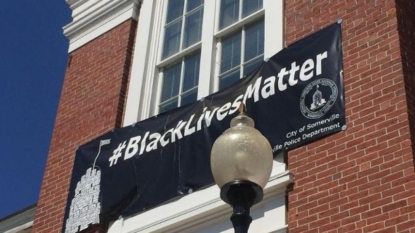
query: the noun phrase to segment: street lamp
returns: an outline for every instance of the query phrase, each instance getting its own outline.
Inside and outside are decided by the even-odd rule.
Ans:
[[[236,117],[231,120],[230,127],[214,142],[211,153],[211,169],[216,183],[221,190],[220,195],[221,199],[233,207],[233,212],[231,220],[236,233],[246,233],[252,220],[250,213],[250,207],[261,201],[263,197],[263,189],[267,183],[271,173],[273,156],[271,147],[269,142],[259,131],[254,128],[254,121],[245,114],[245,107],[242,103],[239,109],[240,113]]]

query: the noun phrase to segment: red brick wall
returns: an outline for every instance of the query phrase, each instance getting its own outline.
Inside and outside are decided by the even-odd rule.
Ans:
[[[71,53],[69,59],[53,133],[52,139],[36,212],[33,233],[43,233],[61,232],[66,201],[76,147],[100,135],[121,125],[124,106],[124,100],[129,76],[131,59],[136,27],[136,20],[129,20]]]
[[[286,39],[289,44],[321,28],[334,22],[339,18],[343,18],[343,41],[347,130],[288,153],[288,166],[295,178],[293,189],[288,193],[289,207],[289,233],[348,232],[415,232],[415,182],[413,154],[410,131],[413,127],[408,120],[407,94],[409,99],[414,100],[414,40],[399,40],[397,12],[394,0],[355,0],[351,1],[337,0],[286,0]],[[412,16],[411,27],[405,28],[410,31],[413,39],[415,10],[410,13],[404,9],[414,1],[401,0],[398,7],[405,12],[403,18]],[[412,47],[412,55],[402,56],[400,44],[403,52]],[[404,76],[402,61],[409,62]],[[414,117],[414,101],[409,116]],[[405,80],[413,85],[405,89]]]

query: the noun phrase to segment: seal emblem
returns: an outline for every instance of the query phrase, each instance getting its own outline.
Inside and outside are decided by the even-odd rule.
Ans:
[[[300,102],[300,109],[302,113],[306,118],[313,119],[317,119],[325,115],[332,106],[333,106],[337,99],[338,93],[338,89],[336,85],[332,80],[321,78],[310,83],[305,87],[301,95]]]

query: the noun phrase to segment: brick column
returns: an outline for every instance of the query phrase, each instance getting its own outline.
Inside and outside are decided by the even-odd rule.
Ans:
[[[405,29],[404,24],[398,32],[397,7],[394,0],[370,0],[364,1],[322,0],[318,1],[302,0],[286,0],[286,39],[289,44],[321,28],[334,22],[339,18],[343,19],[344,80],[347,123],[347,130],[288,153],[288,166],[295,178],[294,188],[288,193],[289,207],[289,233],[348,232],[415,232],[415,186],[414,163],[410,130],[414,124],[409,121],[408,106],[412,106],[409,112],[412,120],[414,115],[413,75],[414,71],[414,40],[410,41],[403,37],[402,32],[410,29],[413,37],[414,27]],[[413,12],[404,10],[411,1],[400,0],[398,10],[402,10],[402,20],[410,16],[413,24]],[[412,87],[405,88],[405,82],[411,83]],[[411,55],[404,54],[408,49],[412,49]],[[407,99],[411,101],[408,105]]]
[[[136,20],[130,19],[121,24],[90,42],[74,51],[70,54],[56,119],[50,148],[36,212],[33,232],[43,233],[61,232],[69,185],[75,152],[77,147],[98,136],[121,125],[126,93],[130,70],[130,66],[136,28]]]

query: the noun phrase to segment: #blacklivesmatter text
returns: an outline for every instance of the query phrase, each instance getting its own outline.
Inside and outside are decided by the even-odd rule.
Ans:
[[[153,151],[158,149],[192,134],[203,129],[208,128],[213,120],[217,121],[221,121],[230,115],[236,113],[241,103],[246,103],[247,100],[252,99],[254,103],[273,96],[278,92],[283,92],[292,86],[294,86],[299,82],[304,82],[309,80],[314,77],[322,74],[322,61],[328,58],[328,53],[326,51],[316,55],[314,59],[312,58],[305,60],[301,65],[294,61],[289,68],[283,67],[276,75],[265,78],[261,76],[256,79],[249,85],[245,88],[245,93],[238,96],[231,101],[227,102],[221,106],[210,109],[205,107],[202,113],[198,115],[194,114],[188,119],[178,121],[176,126],[161,132],[146,132],[142,135],[135,136],[126,141],[121,142],[118,147],[114,150],[113,154],[109,159],[109,167],[113,166],[117,164],[119,158],[123,157],[124,161],[136,156],[142,155],[143,153]],[[291,138],[296,136],[296,132],[292,132],[287,138]]]

